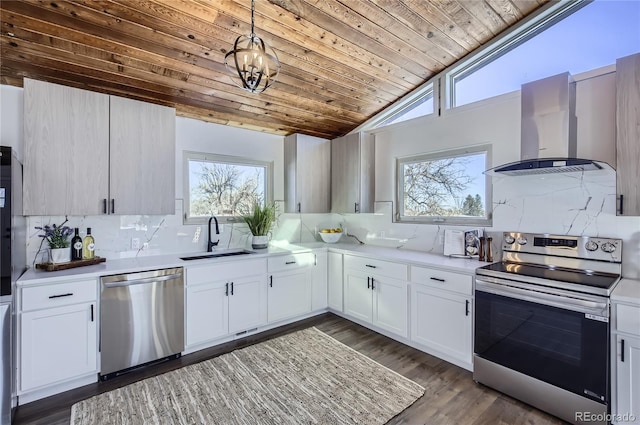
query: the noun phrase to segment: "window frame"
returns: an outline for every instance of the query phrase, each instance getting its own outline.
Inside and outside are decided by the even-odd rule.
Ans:
[[[509,29],[507,33],[492,40],[490,44],[473,54],[467,59],[459,62],[445,71],[443,78],[446,94],[443,98],[444,102],[443,109],[448,110],[462,105],[456,105],[456,81],[463,79],[531,39],[590,3],[593,0],[579,0],[574,2],[558,3],[554,5],[552,3],[538,14],[517,24]]]
[[[191,216],[190,212],[191,204],[190,206],[191,199],[189,173],[189,162],[194,160],[204,162],[230,164],[236,165],[264,167],[265,171],[264,186],[266,203],[273,202],[274,161],[259,160],[252,158],[210,153],[190,151],[183,151],[183,206],[184,210],[183,219],[183,224],[188,225],[198,225],[207,224],[208,220],[210,216]],[[216,215],[216,217],[220,223],[226,223],[243,222],[242,216]]]
[[[413,223],[443,225],[468,226],[492,226],[492,211],[493,207],[492,194],[493,193],[491,176],[487,173],[483,172],[485,185],[484,184],[485,214],[485,218],[476,218],[456,216],[404,216],[404,180],[403,165],[409,163],[467,156],[479,153],[485,153],[485,171],[492,167],[492,144],[481,144],[472,146],[425,153],[396,158],[396,170],[395,174],[396,184],[396,210],[394,216],[394,222],[403,223]]]

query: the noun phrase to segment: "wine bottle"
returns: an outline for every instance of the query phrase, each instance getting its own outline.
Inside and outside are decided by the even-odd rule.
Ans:
[[[75,228],[75,234],[71,242],[71,260],[81,260],[83,257],[83,243],[82,239],[79,235],[79,228]]]
[[[87,233],[83,240],[82,249],[82,259],[93,259],[95,255],[95,241],[91,233],[91,228],[87,228]]]

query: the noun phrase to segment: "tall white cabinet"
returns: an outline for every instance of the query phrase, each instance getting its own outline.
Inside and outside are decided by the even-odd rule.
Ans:
[[[175,210],[175,109],[147,103],[29,79],[24,80],[25,157],[24,164],[24,210],[26,215],[88,215],[111,214],[173,214]]]
[[[331,145],[329,140],[301,134],[292,134],[284,138],[284,159],[285,213],[330,213],[331,200],[330,195]]]

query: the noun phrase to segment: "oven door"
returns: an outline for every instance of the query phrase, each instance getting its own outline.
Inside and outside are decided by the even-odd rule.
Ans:
[[[525,289],[523,284],[479,276],[476,281],[475,304],[475,352],[477,356],[571,392],[605,404],[609,404],[609,301],[605,298],[586,296],[582,299],[567,295],[567,290],[561,295]]]

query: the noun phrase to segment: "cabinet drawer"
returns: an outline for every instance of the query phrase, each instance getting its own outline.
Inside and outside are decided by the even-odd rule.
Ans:
[[[408,280],[408,266],[404,264],[370,258],[345,255],[344,258],[344,268],[361,271],[367,273],[390,277],[401,280]]]
[[[625,305],[618,304],[616,307],[617,319],[617,325],[616,327],[617,331],[625,332],[637,335],[640,335],[640,307]]]
[[[97,280],[84,280],[75,282],[45,285],[47,286],[26,287],[21,289],[21,295],[22,299],[20,309],[24,311],[63,306],[86,302],[91,302],[97,300]]]
[[[301,253],[299,254],[293,254],[268,258],[268,269],[269,273],[294,269],[297,268],[306,267],[315,265],[316,258],[314,253]]]
[[[461,293],[467,295],[472,295],[472,284],[473,276],[424,267],[413,266],[411,268],[411,282],[425,284],[432,287]]]
[[[248,260],[220,263],[203,266],[188,267],[186,270],[186,286],[194,285],[216,281],[221,281],[250,276],[259,275],[266,275],[266,259],[256,259],[254,260]]]

